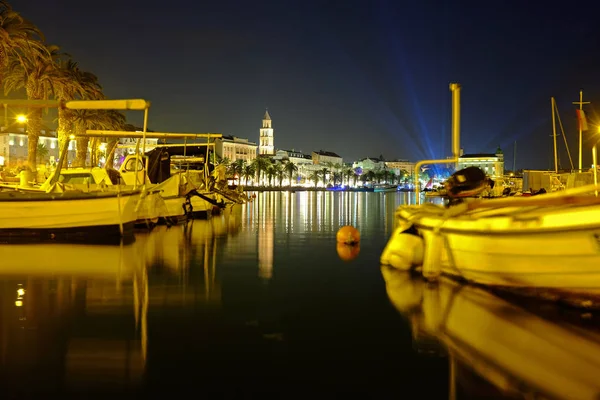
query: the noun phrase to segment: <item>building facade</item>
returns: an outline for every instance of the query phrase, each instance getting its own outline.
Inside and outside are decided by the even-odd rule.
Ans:
[[[266,109],[262,122],[262,128],[260,129],[259,142],[259,155],[275,155],[274,146],[274,130],[272,127],[272,121],[267,109]]]
[[[252,162],[257,156],[257,144],[246,139],[244,139],[229,135],[215,140],[215,151],[218,156],[223,159],[227,158],[232,162],[240,159],[246,161],[246,164]]]
[[[0,132],[0,166],[8,169],[12,169],[27,164],[28,154],[28,136],[25,132],[25,128],[19,128],[9,131],[3,128]],[[38,150],[38,165],[44,165],[48,163],[58,161],[59,154],[58,141],[55,132],[42,130],[38,140],[38,146],[43,145],[46,151],[42,156]],[[74,141],[69,144],[69,150],[68,159],[75,158]]]
[[[301,152],[293,150],[277,150],[275,155],[273,158],[276,160],[288,161],[293,163],[297,165],[304,165],[313,164],[312,157]]]
[[[360,168],[363,172],[372,171],[377,171],[383,169],[386,164],[377,157],[367,157],[352,163],[352,168],[355,169]]]
[[[335,153],[321,150],[311,153],[313,164],[319,165],[324,164],[329,162],[335,165],[337,164],[343,165],[343,158]]]
[[[409,177],[413,177],[414,171],[415,163],[407,160],[396,160],[394,161],[386,161],[385,164],[388,169],[391,170],[398,176],[405,170]],[[408,177],[403,177],[406,178]]]
[[[482,170],[489,176],[493,178],[500,178],[504,176],[504,156],[502,151],[499,147],[494,154],[483,153],[467,154],[463,154],[463,150],[461,148],[461,154],[458,160],[457,167],[459,170],[464,168],[473,166],[478,167]]]

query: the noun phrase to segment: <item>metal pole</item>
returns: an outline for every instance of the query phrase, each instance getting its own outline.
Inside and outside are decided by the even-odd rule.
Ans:
[[[146,136],[148,117],[148,113],[149,109],[145,107],[144,113],[143,130],[143,135],[142,152],[141,159],[143,163],[144,161],[145,152]],[[143,185],[145,185],[146,184],[145,179],[148,172],[148,160],[146,160],[145,167],[145,171],[143,179]]]
[[[450,83],[450,89],[452,93],[452,152],[453,158],[458,159],[460,155],[460,92],[461,88],[460,84],[456,83]]]
[[[581,114],[583,108],[582,108],[584,104],[590,104],[590,102],[583,102],[583,92],[584,91],[580,90],[580,95],[579,102],[573,102],[573,104],[577,104],[579,105],[580,115],[581,120],[579,120],[579,160],[578,167],[580,173],[582,170],[582,121],[583,116]]]
[[[451,83],[450,88],[452,95],[452,158],[443,160],[423,160],[416,163],[414,169],[414,175],[415,173],[414,181],[416,197],[416,204],[420,204],[420,184],[419,180],[420,168],[422,165],[433,164],[446,164],[455,163],[455,167],[457,167],[459,156],[460,158],[460,95],[461,85],[457,83]]]
[[[555,100],[554,97],[551,97],[552,117],[553,136],[554,152],[554,159],[555,173],[558,173],[558,163],[557,153],[556,132],[555,113],[555,109],[554,104]],[[580,156],[580,163],[581,161],[581,154]],[[580,150],[581,152],[581,147]],[[581,170],[581,165],[580,168]]]
[[[582,121],[580,121],[579,124],[579,159],[578,166],[580,173],[582,170]],[[583,106],[582,99],[582,90],[580,90],[580,96],[579,105],[581,111],[582,109],[582,104]]]
[[[593,170],[594,180],[594,185],[598,186],[597,172],[598,168],[597,163],[597,148],[595,143],[592,149],[593,163],[594,172]],[[597,187],[595,191],[595,195],[596,197],[598,196],[598,192]]]

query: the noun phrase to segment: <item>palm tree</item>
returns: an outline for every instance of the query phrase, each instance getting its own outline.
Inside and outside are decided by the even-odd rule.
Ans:
[[[241,178],[244,171],[245,165],[245,160],[241,159],[239,159],[230,164],[229,172],[231,177],[237,177],[239,183],[241,183]]]
[[[298,171],[298,168],[293,162],[287,161],[284,166],[284,171],[288,174],[289,180],[289,185],[292,186],[292,177],[294,173]]]
[[[267,177],[269,186],[272,186],[272,179],[277,173],[273,164],[269,163],[267,169],[266,167],[265,173]]]
[[[256,181],[260,186],[261,182],[261,173],[266,170],[271,163],[269,159],[265,157],[261,157],[259,156],[253,160],[251,165],[253,165],[256,172],[256,175],[257,179]]]
[[[33,100],[46,100],[53,94],[58,77],[54,60],[59,55],[57,46],[48,46],[46,51],[36,48],[32,48],[31,51],[18,57],[9,58],[6,67],[4,77],[4,91],[5,95],[24,88],[28,99]],[[36,172],[37,148],[38,140],[42,126],[42,108],[35,108],[29,111],[27,122],[28,146],[28,167],[32,172]]]
[[[320,171],[314,171],[309,177],[309,179],[313,181],[315,185],[315,189],[316,188],[320,179]]]
[[[284,168],[281,162],[276,162],[273,166],[273,170],[274,174],[277,178],[279,182],[279,186],[281,187],[284,174]]]
[[[45,145],[41,143],[39,143],[37,148],[37,152],[38,162],[40,163],[47,157],[49,152]]]
[[[16,12],[12,8],[6,1],[0,0],[0,84],[2,83],[4,70],[8,65],[10,59],[16,59],[20,61],[25,57],[34,52],[47,54],[47,50],[44,45],[44,37],[37,27],[22,17]]]
[[[328,168],[322,168],[320,172],[321,172],[323,179],[323,183],[326,187],[328,181],[327,180],[327,176],[330,172]]]
[[[94,74],[80,70],[77,63],[68,58],[67,60],[57,59],[57,81],[55,85],[55,97],[59,100],[67,101],[78,99],[100,99],[104,98],[98,79]],[[74,116],[70,109],[58,108],[58,124],[57,133],[59,145],[59,149],[63,149],[64,144],[73,132],[74,128]]]
[[[120,113],[113,110],[72,110],[74,129],[76,135],[80,135],[85,133],[87,129],[97,129],[108,130],[121,129],[126,118]],[[83,137],[78,137],[77,141],[76,158],[73,164],[76,167],[85,167],[89,142],[89,138]],[[95,139],[92,143],[91,161],[93,165],[97,164],[97,142]]]
[[[245,179],[245,184],[247,187],[248,183],[248,179],[256,175],[254,174],[256,173],[254,165],[250,164],[251,165],[247,165],[244,167],[243,176]]]

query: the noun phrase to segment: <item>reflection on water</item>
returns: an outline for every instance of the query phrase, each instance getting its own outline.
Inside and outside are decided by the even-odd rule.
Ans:
[[[173,396],[178,390],[222,397],[271,392],[290,398],[303,390],[336,395],[363,393],[371,396],[397,394],[398,388],[432,398],[447,397],[448,362],[441,357],[423,357],[432,353],[433,346],[413,352],[410,328],[389,303],[379,268],[379,257],[393,227],[393,215],[398,204],[415,200],[413,193],[266,192],[258,194],[255,202],[229,209],[223,215],[174,227],[157,227],[151,232],[137,234],[135,243],[118,246],[95,246],[48,244],[0,246],[0,394],[4,398],[42,397],[46,395],[100,393],[100,397],[135,394]],[[361,233],[361,244],[354,249],[338,249],[335,236],[341,225],[354,225]]]
[[[480,396],[490,397],[492,392],[488,386],[483,391],[481,386],[492,384],[502,395],[532,398],[536,396],[567,399],[597,399],[600,393],[600,331],[584,319],[565,319],[564,310],[557,308],[532,311],[524,305],[518,305],[480,289],[445,280],[436,285],[431,285],[402,271],[381,267],[391,303],[410,321],[416,348],[425,347],[430,352],[441,354],[448,353],[450,361],[450,393],[452,398],[462,394],[469,398]]]

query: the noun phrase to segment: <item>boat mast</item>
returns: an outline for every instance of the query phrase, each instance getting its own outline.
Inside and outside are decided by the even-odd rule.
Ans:
[[[582,121],[581,119],[579,122],[579,160],[578,167],[580,173],[582,170]],[[590,104],[590,102],[583,102],[582,91],[581,89],[580,91],[580,97],[579,102],[573,102],[573,104],[579,105],[580,114],[580,118],[582,119],[583,117],[581,114],[582,110],[583,110],[582,106],[585,104]]]
[[[552,117],[553,136],[554,152],[554,159],[555,173],[558,173],[558,160],[557,153],[556,132],[555,111],[555,101],[554,97],[551,97]],[[581,152],[580,154],[580,164],[581,162]],[[581,164],[580,167],[581,169]]]

